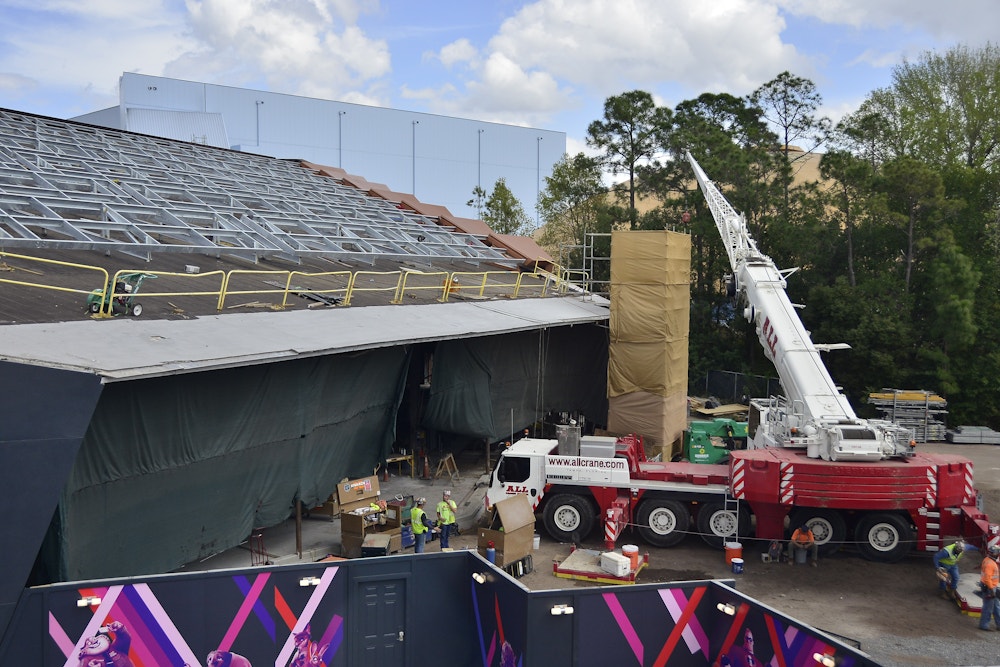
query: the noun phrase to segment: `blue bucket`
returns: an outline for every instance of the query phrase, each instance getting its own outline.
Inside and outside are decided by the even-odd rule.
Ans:
[[[742,558],[732,558],[732,572],[735,574],[742,574],[744,567],[744,562]]]

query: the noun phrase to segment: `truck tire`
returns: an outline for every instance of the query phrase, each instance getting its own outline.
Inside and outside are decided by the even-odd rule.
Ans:
[[[860,520],[857,526],[855,537],[860,551],[863,557],[871,561],[887,563],[897,562],[906,556],[912,549],[914,542],[914,534],[909,522],[906,518],[896,514],[875,513],[866,516]]]
[[[570,494],[559,494],[549,499],[546,504],[543,519],[546,530],[552,538],[562,542],[579,542],[588,536],[594,527],[594,512],[589,502],[581,496]]]
[[[793,514],[790,520],[789,528],[793,531],[804,524],[809,526],[814,535],[819,553],[823,555],[830,555],[838,551],[847,540],[848,533],[846,523],[842,515],[835,510],[815,509],[800,509]]]
[[[690,517],[686,506],[678,501],[659,499],[645,500],[638,508],[637,517],[638,534],[648,543],[657,547],[668,547],[676,545],[685,538],[690,525]]]
[[[719,549],[725,548],[725,543],[738,541],[739,536],[746,536],[750,534],[751,522],[749,510],[745,506],[741,506],[737,512],[726,509],[724,503],[705,503],[698,509],[697,528],[703,540],[712,547]]]

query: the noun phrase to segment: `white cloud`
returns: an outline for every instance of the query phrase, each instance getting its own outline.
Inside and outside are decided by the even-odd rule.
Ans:
[[[521,124],[543,124],[556,113],[580,106],[582,96],[602,98],[636,88],[652,91],[663,104],[672,105],[684,98],[669,99],[664,89],[700,92],[708,90],[745,94],[787,69],[809,77],[812,68],[796,49],[782,40],[783,21],[774,4],[763,0],[719,0],[701,5],[655,0],[540,0],[526,4],[501,24],[496,34],[481,48],[482,60],[471,57],[475,50],[469,40],[461,39],[442,49],[438,58],[444,63],[469,62],[469,81],[446,99],[437,98],[435,111],[485,117]]]
[[[376,5],[370,2],[307,0],[187,0],[191,29],[200,46],[170,63],[165,70],[172,76],[205,80],[205,69],[232,85],[263,79],[273,91],[341,98],[351,91],[369,100],[384,99],[377,91],[378,80],[390,71],[390,54],[386,41],[369,38],[354,22],[360,13],[373,9]]]
[[[478,55],[478,51],[467,38],[463,38],[444,46],[436,56],[445,67],[450,68],[456,64],[473,64]]]
[[[858,28],[899,28],[911,31],[920,31],[947,42],[959,41],[976,44],[996,38],[996,27],[1000,22],[1000,4],[994,0],[963,0],[957,3],[948,3],[937,0],[815,0],[774,0],[781,8],[797,15],[813,17],[832,25],[846,25]]]

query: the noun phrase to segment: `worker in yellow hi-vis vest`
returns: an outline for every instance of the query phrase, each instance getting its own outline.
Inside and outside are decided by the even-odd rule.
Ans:
[[[451,498],[451,490],[445,490],[442,495],[442,499],[437,505],[436,509],[437,513],[438,525],[440,529],[441,549],[449,548],[449,536],[454,528],[456,521],[457,504]]]
[[[423,553],[426,539],[432,528],[432,523],[426,514],[424,507],[426,503],[426,498],[420,497],[416,499],[415,507],[411,511],[411,525],[415,540],[414,553]]]

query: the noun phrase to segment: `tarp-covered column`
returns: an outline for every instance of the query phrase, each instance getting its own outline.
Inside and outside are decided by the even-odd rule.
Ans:
[[[664,231],[629,231],[612,233],[611,266],[611,333],[608,380],[609,411],[608,428],[612,433],[638,432],[661,447],[667,461],[679,448],[686,423],[690,280],[690,235]]]

